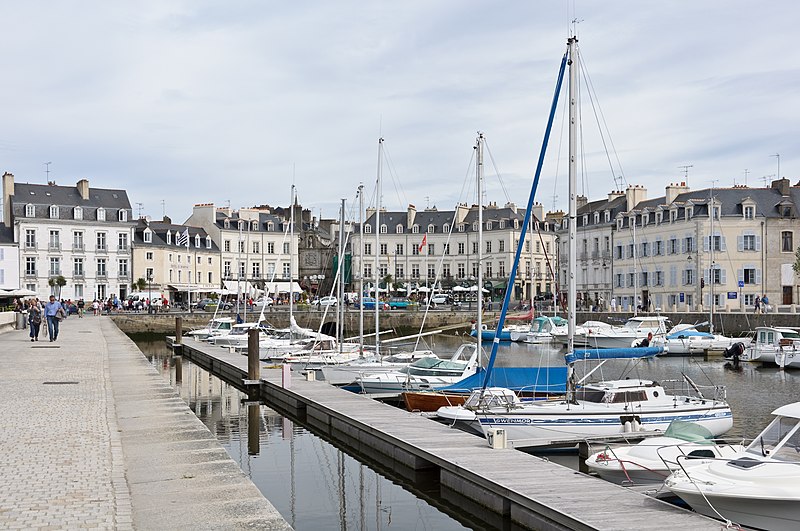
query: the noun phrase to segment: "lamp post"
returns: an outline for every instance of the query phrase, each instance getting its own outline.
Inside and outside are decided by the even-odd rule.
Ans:
[[[152,285],[151,287],[152,281],[152,273],[148,272],[147,276],[148,286],[148,314],[152,313]]]

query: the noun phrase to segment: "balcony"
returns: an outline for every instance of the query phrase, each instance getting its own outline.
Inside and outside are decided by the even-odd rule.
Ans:
[[[38,250],[37,243],[35,242],[26,242],[24,245],[24,250],[27,251],[36,251]]]
[[[128,254],[130,251],[130,246],[128,245],[118,245],[117,248],[117,252],[121,254]]]
[[[37,274],[36,271],[25,271],[24,276],[27,279],[33,279],[37,278]]]
[[[108,250],[107,246],[103,245],[97,245],[95,249],[96,253],[105,254],[109,253],[108,252]]]
[[[49,275],[49,277],[54,278],[52,277],[57,277],[62,275],[62,272],[59,270],[50,270]]]
[[[120,280],[129,280],[130,278],[130,276],[128,272],[119,272],[117,278]]]
[[[74,280],[75,279],[81,279],[81,280],[85,278],[85,275],[83,271],[79,271],[81,272],[74,272],[72,276]]]
[[[82,243],[73,243],[72,246],[72,251],[75,252],[81,252],[79,253],[85,252],[85,245]]]
[[[97,272],[96,275],[96,279],[101,280],[107,280],[108,277],[107,272]]]
[[[49,242],[48,245],[48,252],[60,252],[61,250],[61,246],[60,242]]]

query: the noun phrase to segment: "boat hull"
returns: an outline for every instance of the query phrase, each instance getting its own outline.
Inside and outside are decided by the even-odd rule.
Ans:
[[[688,483],[681,488],[670,487],[673,493],[677,495],[697,512],[711,518],[720,519],[719,513],[725,518],[740,525],[773,531],[795,531],[800,528],[800,512],[798,498],[784,499],[755,498],[717,495],[709,492],[700,493],[692,483]]]
[[[442,407],[463,405],[469,395],[468,393],[421,392],[404,392],[402,396],[407,410],[413,412],[433,412]]]

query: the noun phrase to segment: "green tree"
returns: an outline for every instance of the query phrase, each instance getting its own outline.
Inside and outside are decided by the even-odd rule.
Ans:
[[[52,277],[48,280],[48,284],[51,288],[55,288],[53,292],[56,299],[61,299],[61,293],[62,289],[67,283],[65,277],[61,275],[55,276],[57,277]]]
[[[142,292],[146,289],[148,284],[146,280],[144,278],[140,277],[133,283],[133,287],[135,291]]]

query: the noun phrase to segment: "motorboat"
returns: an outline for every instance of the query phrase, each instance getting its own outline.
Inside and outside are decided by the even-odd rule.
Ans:
[[[507,388],[490,387],[474,391],[468,396],[462,405],[449,405],[440,407],[436,410],[435,419],[440,422],[473,434],[484,436],[475,412],[477,407],[490,407],[521,404],[521,400],[515,392]]]
[[[550,343],[554,338],[555,334],[567,334],[567,321],[561,317],[555,316],[539,316],[533,320],[524,340],[527,343],[532,343],[536,344],[545,343]]]
[[[800,368],[800,333],[796,328],[760,326],[756,328],[755,338],[741,356],[741,360],[773,365],[785,368]]]
[[[627,348],[648,337],[651,333],[657,338],[663,338],[668,328],[668,318],[661,316],[639,316],[630,318],[623,326],[604,328],[599,328],[587,331],[584,340],[586,345],[590,348]]]
[[[259,329],[259,341],[267,336],[267,329],[257,322],[246,323],[234,324],[229,333],[225,335],[210,336],[207,341],[216,346],[238,348],[246,348],[248,344],[250,329]]]
[[[585,462],[590,471],[607,481],[626,486],[640,485],[645,486],[661,486],[666,478],[679,467],[678,458],[684,459],[681,464],[687,468],[706,463],[711,459],[730,458],[745,448],[740,444],[715,443],[713,434],[704,427],[696,423],[674,420],[662,435],[644,439],[636,444],[613,447],[608,445],[602,450],[589,456]]]
[[[381,357],[375,355],[363,356],[348,363],[322,367],[321,371],[325,381],[336,386],[345,386],[356,383],[358,379],[364,376],[373,374],[396,371],[424,358],[433,358],[440,359],[430,350],[417,350],[409,352],[401,352]]]
[[[776,417],[745,449],[729,459],[718,459],[696,466],[687,467],[685,458],[677,461],[682,467],[666,479],[665,486],[689,505],[697,512],[707,516],[732,522],[742,526],[779,531],[800,529],[800,402],[780,406],[771,413]]]
[[[385,394],[398,395],[404,391],[427,389],[434,389],[454,383],[476,372],[479,368],[477,344],[467,343],[460,346],[449,359],[425,357],[399,370],[358,377],[356,381],[361,388],[361,392],[369,394]]]
[[[186,334],[197,340],[203,341],[207,340],[211,337],[223,336],[229,334],[236,322],[233,318],[225,317],[220,318],[213,318],[205,328],[193,330]]]
[[[733,338],[718,334],[696,330],[701,325],[679,324],[670,329],[665,336],[665,346],[668,348],[664,355],[677,356],[704,355],[709,351],[723,351],[728,349],[734,344],[738,342],[749,344],[750,340],[746,338]]]
[[[601,321],[595,321],[591,320],[585,322],[581,325],[576,327],[574,335],[574,345],[577,347],[584,347],[588,346],[587,336],[592,333],[601,330],[611,329],[613,327],[611,324]],[[568,343],[568,329],[560,327],[551,332],[552,337],[555,342],[565,345]]]
[[[516,328],[522,325],[511,325],[507,327],[502,327],[498,334],[496,328],[490,328],[485,324],[481,326],[481,337],[483,341],[493,341],[496,335],[500,341],[512,341],[512,327],[514,327],[516,332],[527,332],[528,328],[524,326],[521,328]],[[473,337],[477,337],[476,325],[474,323],[469,334]]]
[[[705,427],[716,437],[732,428],[732,412],[724,397],[724,387],[713,386],[713,398],[705,397],[701,388],[684,375],[685,388],[671,393],[657,382],[641,379],[608,380],[590,383],[574,382],[574,365],[576,361],[626,358],[631,359],[654,357],[663,350],[658,347],[640,348],[578,350],[565,355],[569,375],[566,399],[518,404],[513,403],[476,410],[483,433],[488,436],[491,430],[500,429],[505,431],[506,439],[516,446],[539,446],[566,443],[586,438],[615,436],[640,431],[664,431],[674,419],[695,422]]]

